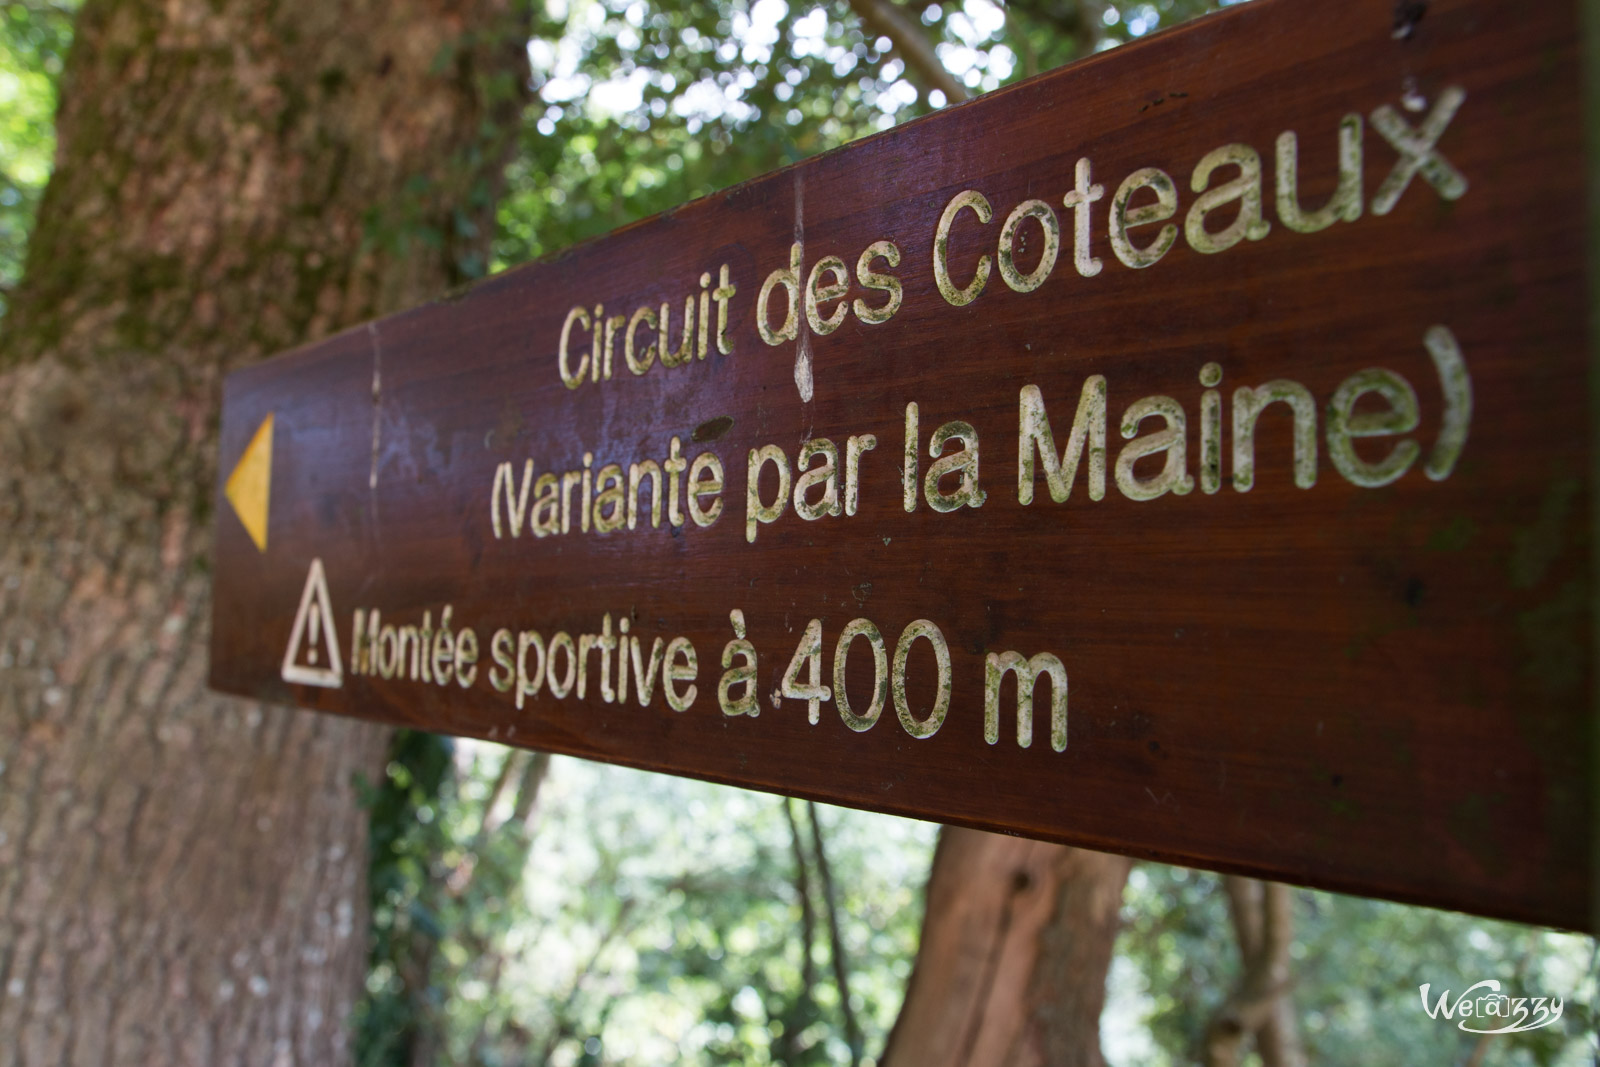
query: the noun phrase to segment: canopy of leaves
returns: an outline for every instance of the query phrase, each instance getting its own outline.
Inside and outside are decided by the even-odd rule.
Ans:
[[[552,760],[549,777],[521,773],[538,757],[472,741],[453,746],[419,733],[400,734],[386,782],[372,793],[374,953],[357,1043],[363,1067],[418,1064],[669,1063],[848,1064],[853,1023],[865,1048],[880,1049],[898,1008],[921,920],[921,894],[936,828],[932,825],[830,808],[788,807],[781,798],[572,760]],[[826,926],[837,920],[849,1011],[842,1000]],[[440,775],[441,762],[454,760],[454,776]]]
[[[1310,1064],[1396,1063],[1493,1064],[1502,1067],[1579,1067],[1596,1061],[1596,941],[1590,938],[1433,909],[1308,890],[1295,891],[1294,985],[1290,990]],[[1111,1002],[1129,1028],[1123,1063],[1163,1067],[1199,1062],[1206,1025],[1236,979],[1241,965],[1219,876],[1178,867],[1144,863],[1134,870],[1124,897],[1125,926],[1118,943]],[[1424,1010],[1419,987],[1429,984],[1431,1005],[1445,989],[1453,1000],[1484,978],[1498,980],[1508,995],[1562,997],[1564,1014],[1558,1025],[1484,1039]],[[1479,1029],[1503,1025],[1479,1019]]]
[[[704,0],[681,4],[652,0],[554,0],[540,18],[529,47],[537,98],[528,113],[521,152],[510,170],[496,250],[498,268],[536,258],[904,121],[944,104],[887,38],[867,31],[851,2]],[[906,11],[935,45],[940,61],[973,93],[986,91],[1215,8],[1211,0],[1160,0],[1154,3],[1102,3],[1089,0],[1016,0],[1004,6],[986,0],[912,5]]]
[[[27,236],[51,168],[55,148],[54,125],[56,85],[70,41],[77,0],[9,0],[0,6],[0,314],[4,311],[6,296],[20,279]]]

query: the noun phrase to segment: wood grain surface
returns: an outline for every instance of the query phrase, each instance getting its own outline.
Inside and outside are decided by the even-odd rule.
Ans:
[[[212,685],[227,692],[840,803],[1314,885],[1580,929],[1592,923],[1593,723],[1590,362],[1585,318],[1585,171],[1576,4],[1438,0],[1400,26],[1389,0],[1258,0],[890,131],[478,284],[465,294],[351,331],[232,375],[227,385],[218,504]],[[1031,745],[1019,743],[1015,664],[1037,669]],[[334,667],[314,571],[323,575],[340,662]],[[845,630],[847,716],[831,689]],[[909,404],[917,405],[912,474],[906,477]],[[653,463],[665,496],[652,523]]]

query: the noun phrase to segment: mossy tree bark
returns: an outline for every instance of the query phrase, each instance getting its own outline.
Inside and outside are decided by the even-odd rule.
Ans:
[[[880,1063],[897,1067],[1103,1067],[1098,1021],[1104,1004],[1106,980],[1120,923],[1120,904],[1132,861],[1123,857],[948,826],[942,830],[929,881],[921,942],[904,1003]]]
[[[206,692],[209,528],[221,378],[231,367],[441,293],[482,268],[497,185],[522,101],[526,17],[507,0],[87,0],[63,82],[56,172],[42,204],[24,280],[0,329],[0,937],[0,1064],[336,1064],[347,1060],[346,1023],[364,967],[366,828],[353,780],[381,774],[387,735],[370,726],[219,697]]]

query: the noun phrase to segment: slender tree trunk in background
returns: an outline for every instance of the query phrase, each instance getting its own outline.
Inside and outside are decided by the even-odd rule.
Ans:
[[[903,1005],[879,1063],[885,1067],[1103,1067],[1098,1023],[1120,920],[1121,897],[1132,863],[1127,858],[948,826],[942,829],[926,895],[926,913],[916,960]],[[939,61],[934,44],[915,16],[892,0],[849,0],[867,32],[887,36],[920,85],[942,89],[952,104],[971,96]],[[1093,52],[1104,34],[1104,0],[1080,0],[1066,8],[1015,2],[1004,5],[1011,25],[1020,7],[1077,40],[1079,56]],[[1037,73],[1037,60],[1019,33],[1029,74]]]
[[[817,981],[813,950],[815,942],[815,915],[810,884],[810,872],[792,798],[784,796],[782,805],[790,833],[792,858],[794,863],[794,888],[801,911],[800,942],[801,989],[791,1012],[783,1020],[783,1030],[774,1043],[775,1059],[785,1063],[796,1062],[803,1050],[798,1042],[803,1032],[818,1016],[814,993]]]
[[[524,24],[508,0],[87,0],[62,85],[57,168],[42,205],[24,279],[0,328],[0,974],[0,1064],[340,1064],[365,958],[365,819],[351,781],[382,773],[386,732],[363,724],[218,697],[206,692],[210,524],[221,375],[240,364],[442,292],[484,255],[499,172],[520,102]]]
[[[818,869],[830,938],[830,960],[840,1001],[840,1010],[846,1042],[850,1052],[850,1067],[858,1067],[864,1051],[862,1033],[852,1004],[849,983],[849,965],[845,953],[839,913],[839,906],[816,804],[808,800],[807,805],[814,853]]]
[[[1205,1062],[1208,1067],[1234,1067],[1242,1057],[1246,1039],[1252,1035],[1265,1067],[1304,1067],[1306,1060],[1300,1045],[1293,1004],[1290,997],[1293,896],[1288,885],[1227,874],[1222,879],[1241,956],[1241,976],[1237,985],[1209,1022],[1205,1039]]]
[[[490,796],[484,802],[484,819],[469,851],[475,857],[470,865],[465,863],[446,878],[446,885],[458,898],[466,895],[477,872],[484,870],[483,851],[509,839],[515,845],[512,856],[496,861],[489,869],[509,881],[509,885],[494,885],[490,895],[507,896],[521,884],[536,830],[534,817],[552,759],[549,753],[508,749]],[[473,1064],[496,1062],[516,1063],[525,1061],[532,1036],[514,1021],[501,1027],[494,1016],[485,1013],[473,1040],[467,1062]],[[479,937],[466,930],[463,938],[470,952],[488,967],[479,972],[487,989],[499,990],[508,958],[515,953],[505,943],[506,927],[502,925]],[[510,816],[502,821],[493,821],[492,814],[512,775],[517,777]]]
[[[1105,997],[1105,982],[1119,928],[1122,893],[1132,863],[1127,858],[952,827],[943,828],[930,877],[921,943],[906,998],[880,1063],[887,1067],[1091,1067],[1102,1065],[1098,1025]]]
[[[547,776],[551,760],[550,754],[545,752],[534,752],[527,755],[515,798],[511,820],[516,824],[526,843],[530,843],[533,830],[532,821],[543,782]]]

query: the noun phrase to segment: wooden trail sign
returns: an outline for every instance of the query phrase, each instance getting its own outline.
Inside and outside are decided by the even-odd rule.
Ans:
[[[1440,0],[1397,27],[1389,0],[1260,0],[877,136],[477,285],[464,295],[374,323],[233,375],[227,383],[218,520],[212,684],[233,693],[836,802],[1493,915],[1592,930],[1592,433],[1585,289],[1585,180],[1576,4]]]

